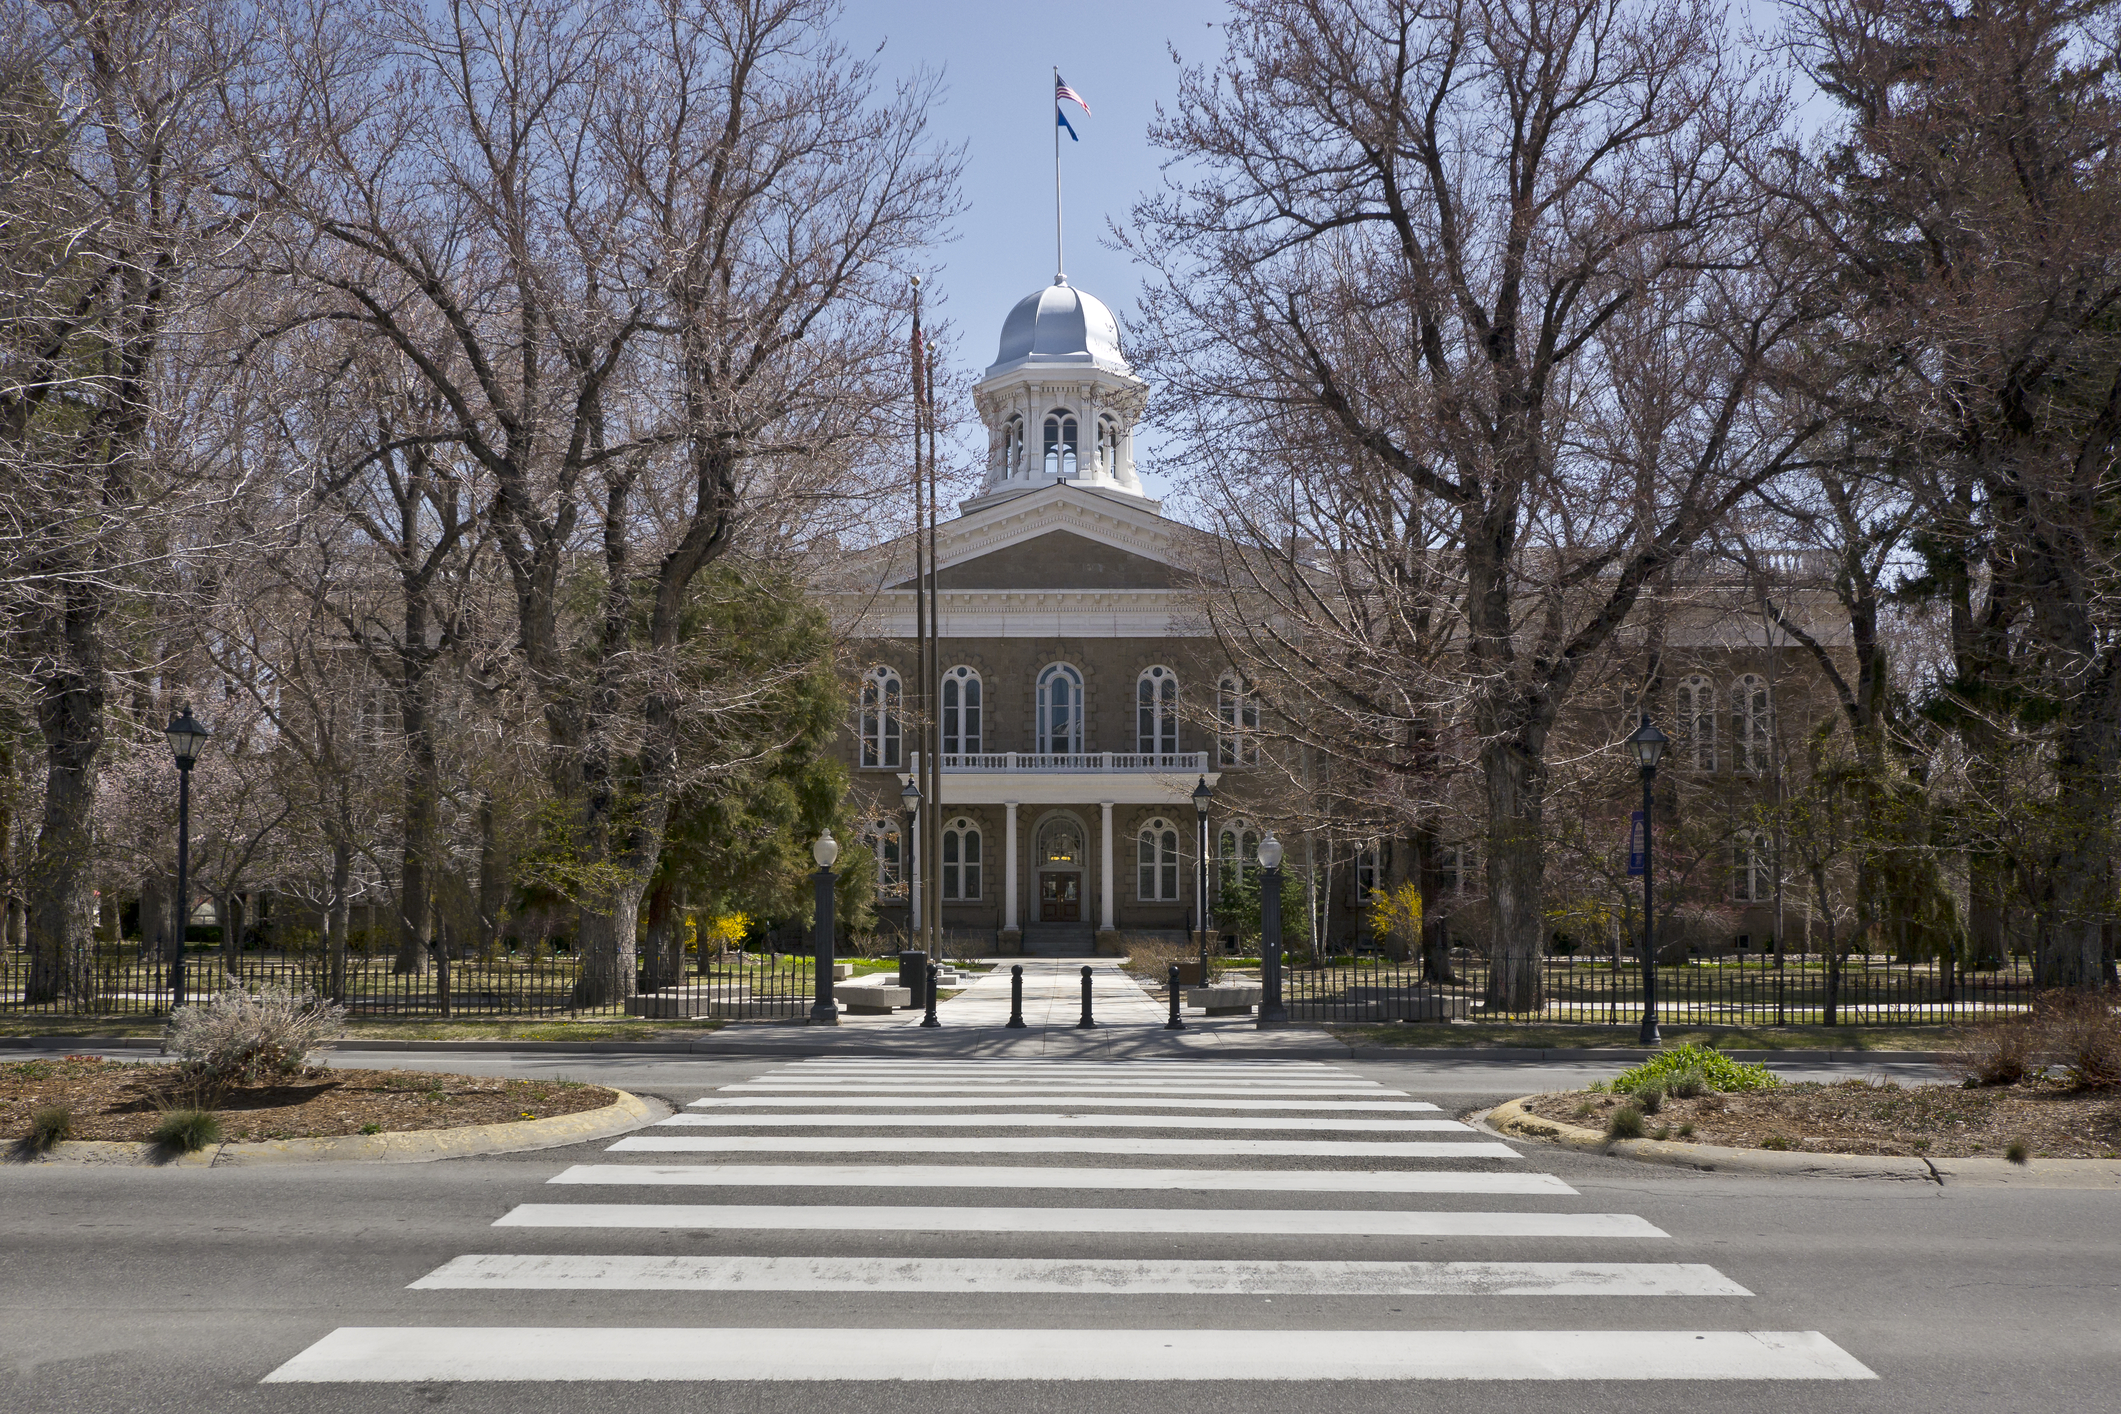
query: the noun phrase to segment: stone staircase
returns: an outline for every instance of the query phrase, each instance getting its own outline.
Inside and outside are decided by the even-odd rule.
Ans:
[[[1089,956],[1095,953],[1095,937],[1093,928],[1087,924],[1028,924],[1023,931],[1024,954],[1032,956]]]

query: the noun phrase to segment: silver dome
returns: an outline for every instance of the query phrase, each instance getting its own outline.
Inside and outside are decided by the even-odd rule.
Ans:
[[[996,363],[988,371],[990,375],[1010,365],[1029,360],[1069,364],[1087,364],[1130,373],[1120,347],[1118,324],[1110,309],[1098,299],[1058,281],[1018,301],[1004,322]]]

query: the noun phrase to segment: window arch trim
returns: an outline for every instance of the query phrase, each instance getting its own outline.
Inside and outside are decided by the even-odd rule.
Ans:
[[[984,702],[983,684],[979,671],[967,665],[952,666],[943,676],[939,697],[942,729],[941,750],[944,756],[976,756],[983,752]]]
[[[903,685],[898,673],[887,665],[878,664],[866,671],[860,685],[857,729],[860,742],[860,763],[864,768],[897,769],[903,767]]]
[[[1035,703],[1036,707],[1034,753],[1041,755],[1074,755],[1083,753],[1084,679],[1080,669],[1067,662],[1054,662],[1041,669],[1035,681]]]
[[[1167,818],[1159,816],[1144,822],[1137,830],[1136,870],[1138,902],[1175,902],[1179,900],[1180,882],[1183,876],[1179,853],[1181,834],[1176,825]]]

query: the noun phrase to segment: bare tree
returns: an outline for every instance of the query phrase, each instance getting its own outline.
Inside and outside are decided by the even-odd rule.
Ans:
[[[87,996],[92,876],[91,832],[109,686],[112,616],[143,570],[174,548],[167,517],[192,451],[165,395],[163,358],[197,304],[204,253],[229,232],[235,215],[213,192],[226,153],[212,118],[215,90],[228,76],[243,35],[221,7],[166,0],[10,0],[0,11],[0,137],[7,151],[0,245],[6,251],[4,331],[0,335],[0,580],[8,597],[9,660],[29,682],[45,751],[43,812],[28,880],[31,1001]]]
[[[1229,53],[1215,67],[1187,70],[1178,109],[1155,136],[1202,175],[1136,211],[1134,244],[1163,278],[1148,306],[1169,406],[1186,408],[1198,466],[1218,465],[1231,430],[1282,429],[1324,469],[1353,465],[1447,544],[1462,635],[1449,704],[1479,753],[1493,937],[1489,1005],[1508,1010],[1539,1005],[1547,740],[1573,687],[1628,617],[1646,586],[1746,495],[1795,461],[1818,427],[1771,396],[1813,311],[1814,261],[1790,236],[1795,217],[1747,175],[1777,139],[1782,113],[1771,86],[1737,62],[1717,11],[1693,0],[1248,0],[1228,27]]]

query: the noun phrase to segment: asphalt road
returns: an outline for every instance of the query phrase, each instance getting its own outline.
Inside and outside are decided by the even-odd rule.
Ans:
[[[1878,1181],[1761,1179],[1692,1173],[1519,1145],[1522,1160],[1276,1156],[1030,1157],[993,1153],[746,1154],[746,1164],[1086,1165],[1189,1169],[1551,1175],[1574,1192],[1075,1191],[1003,1186],[632,1187],[548,1182],[571,1165],[734,1163],[715,1154],[612,1152],[608,1141],[560,1151],[418,1165],[302,1165],[274,1169],[148,1170],[34,1166],[0,1169],[0,1356],[6,1409],[28,1411],[628,1410],[1089,1411],[1137,1405],[1175,1411],[1562,1410],[2109,1410],[2121,1349],[2121,1192]],[[1590,1332],[1583,1359],[1610,1359],[1643,1332],[1817,1332],[1876,1380],[1338,1380],[1318,1379],[800,1381],[444,1381],[260,1383],[344,1327],[460,1327],[601,1328],[611,1349],[647,1368],[679,1349],[683,1327],[755,1329],[754,1358],[789,1361],[782,1331],[815,1329],[820,1364],[866,1329],[1107,1331],[1114,1352],[1148,1332],[1225,1332],[1226,1358],[1301,1369],[1308,1350],[1413,1349],[1426,1331],[1500,1331],[1536,1354],[1542,1333]],[[511,1261],[541,1257],[729,1258],[903,1272],[1004,1259],[1089,1263],[1264,1262],[1694,1263],[1750,1295],[1246,1294],[1140,1291],[407,1289],[452,1261],[476,1253]],[[780,1061],[424,1055],[390,1059],[437,1070],[555,1073],[624,1086],[683,1107],[734,1082],[789,1073]],[[845,1215],[821,1226],[774,1228],[613,1211],[635,1204],[1080,1209],[1081,1230],[977,1232]],[[1454,1115],[1511,1095],[1580,1083],[1599,1071],[1555,1066],[1348,1062],[1335,1073]],[[561,1214],[559,1226],[495,1226],[525,1205],[593,1204],[619,1227]],[[661,1127],[658,1134],[816,1137],[763,1123],[723,1130]],[[1565,1230],[1598,1217],[1661,1231],[1652,1239]],[[1118,1210],[1154,1210],[1166,1232],[1114,1232]],[[1376,1236],[1410,1212],[1456,1233]],[[880,1124],[826,1133],[894,1140],[925,1133]],[[1194,1142],[1199,1130],[1147,1128],[1125,1137]],[[1559,1236],[1488,1231],[1521,1220],[1561,1226]],[[1115,1068],[1077,1085],[1112,1099]],[[950,1131],[977,1140],[1008,1129]]]

